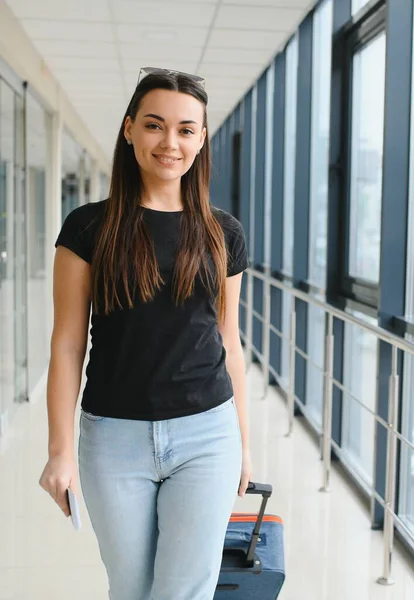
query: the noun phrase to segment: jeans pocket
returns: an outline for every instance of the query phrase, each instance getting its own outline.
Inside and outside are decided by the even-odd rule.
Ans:
[[[104,416],[100,416],[89,413],[83,410],[81,412],[82,417],[89,421],[96,422],[104,420],[105,418]]]

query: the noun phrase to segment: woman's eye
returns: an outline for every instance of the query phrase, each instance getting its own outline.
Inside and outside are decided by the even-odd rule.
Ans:
[[[191,129],[187,128],[183,129],[182,132],[186,135],[190,135],[194,133]]]
[[[146,128],[151,129],[160,128],[160,126],[158,124],[154,123],[150,123],[146,125]]]

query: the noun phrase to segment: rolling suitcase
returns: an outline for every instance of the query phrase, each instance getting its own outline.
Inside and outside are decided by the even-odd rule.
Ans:
[[[246,493],[263,495],[262,504],[258,514],[246,513],[233,513],[227,528],[220,574],[214,600],[276,600],[284,583],[285,575],[283,535],[283,522],[279,517],[265,514],[266,505],[273,488],[269,485],[250,483]]]

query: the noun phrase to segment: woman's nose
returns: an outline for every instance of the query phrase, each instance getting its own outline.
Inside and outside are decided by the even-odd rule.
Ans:
[[[176,133],[173,131],[166,131],[161,142],[161,146],[164,148],[168,148],[175,149],[178,147],[178,141]]]

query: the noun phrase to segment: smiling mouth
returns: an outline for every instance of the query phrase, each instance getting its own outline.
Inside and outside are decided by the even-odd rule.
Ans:
[[[160,155],[154,155],[156,154],[152,155],[158,160],[163,163],[168,164],[173,164],[178,161],[182,159],[178,158],[172,157],[168,157]]]

